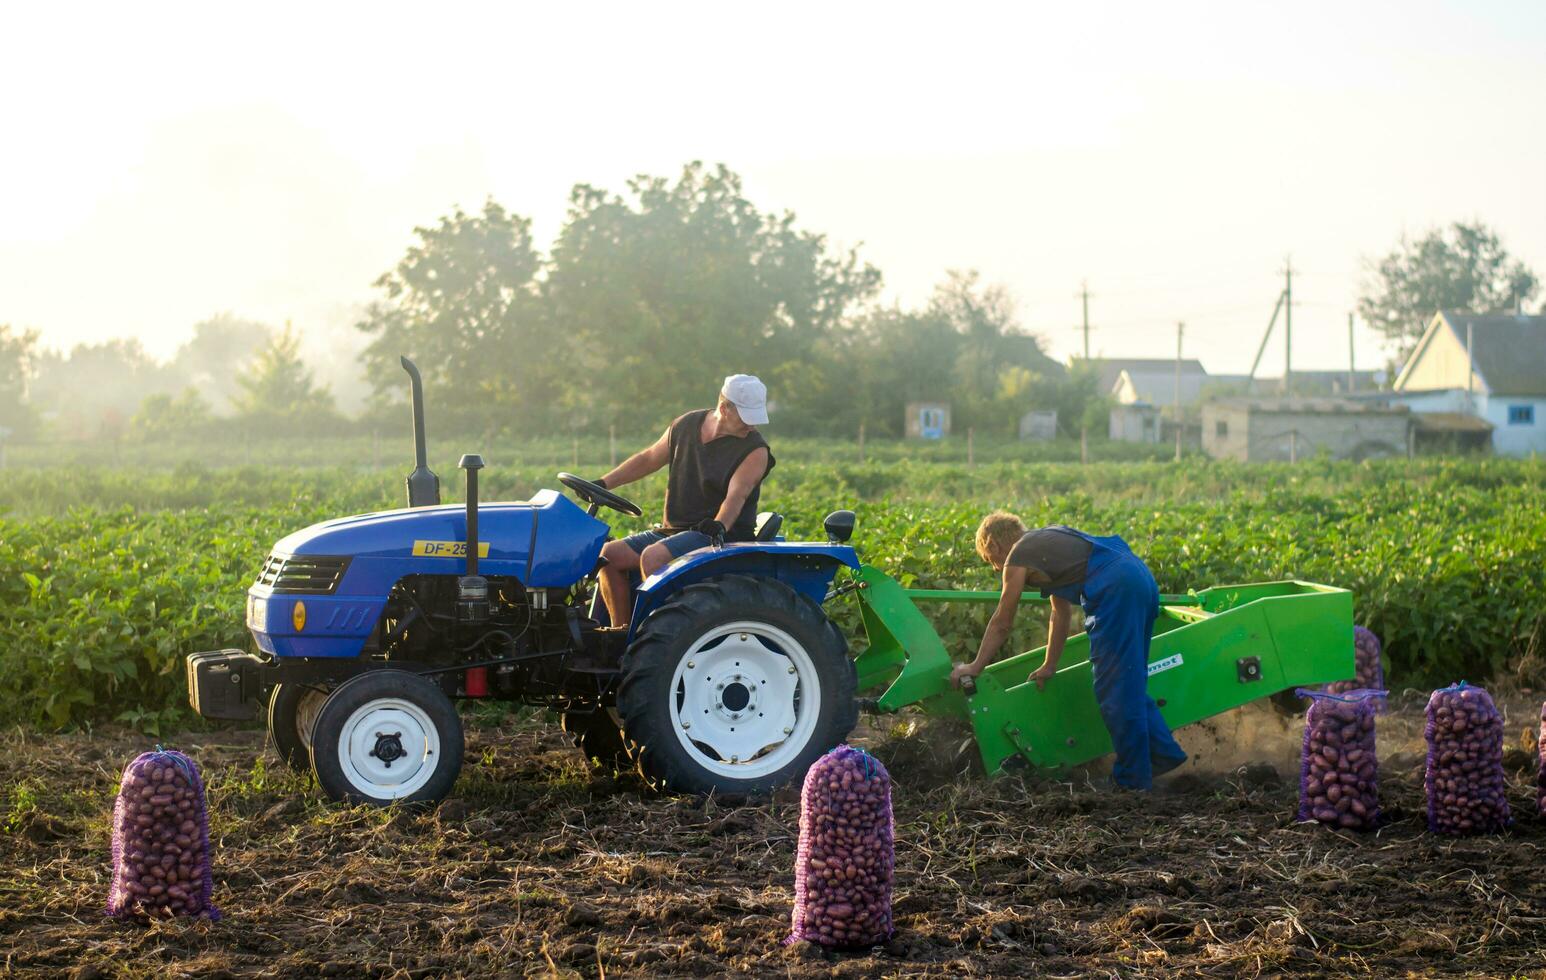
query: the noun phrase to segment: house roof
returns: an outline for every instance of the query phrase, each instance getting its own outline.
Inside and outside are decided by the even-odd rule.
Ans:
[[[1429,351],[1436,331],[1450,330],[1463,348],[1469,326],[1472,337],[1473,368],[1490,394],[1502,396],[1531,396],[1546,397],[1546,316],[1526,316],[1510,314],[1473,314],[1462,311],[1442,311],[1436,315],[1403,368],[1395,384],[1396,390],[1403,390],[1415,364]]]
[[[1160,405],[1169,405],[1175,403],[1177,392],[1175,362],[1171,361],[1168,371],[1161,372],[1124,369],[1108,392],[1122,400],[1124,379],[1130,383],[1133,395],[1133,402]],[[1203,386],[1208,380],[1206,373],[1190,373],[1183,371],[1180,377],[1179,396],[1180,404],[1189,405],[1199,400]]]
[[[1140,374],[1162,374],[1174,378],[1176,359],[1147,359],[1091,358],[1091,364],[1097,368],[1101,392],[1111,393],[1122,371],[1129,370],[1135,378]],[[1206,376],[1207,372],[1197,359],[1182,359],[1181,364],[1183,378],[1191,375]]]
[[[1477,416],[1460,413],[1436,413],[1418,413],[1414,415],[1418,429],[1427,432],[1450,432],[1457,433],[1474,432],[1481,433],[1490,432],[1494,427],[1491,423]]]

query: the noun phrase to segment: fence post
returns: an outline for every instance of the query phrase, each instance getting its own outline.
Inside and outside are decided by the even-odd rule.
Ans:
[[[865,424],[862,420],[859,425],[858,436],[858,455],[860,464],[865,463]]]
[[[967,462],[969,467],[974,467],[974,429],[970,426],[968,429],[967,454],[968,457]]]

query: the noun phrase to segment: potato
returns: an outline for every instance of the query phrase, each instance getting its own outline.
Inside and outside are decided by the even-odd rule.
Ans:
[[[824,756],[809,768],[803,787],[799,844],[796,860],[796,884],[791,939],[809,941],[830,947],[867,947],[884,941],[892,935],[891,900],[894,853],[889,773],[877,760],[860,750],[843,745]]]
[[[114,813],[113,843],[114,867],[108,906],[109,915],[142,918],[184,915],[217,918],[219,914],[210,901],[213,883],[210,877],[207,807],[202,781],[192,760],[180,753],[160,750],[140,755],[125,768]]]
[[[1307,713],[1302,755],[1299,818],[1348,829],[1371,829],[1379,825],[1374,717],[1384,699],[1384,691],[1357,689],[1338,694],[1298,689],[1298,695],[1312,699]]]
[[[1428,753],[1425,783],[1429,831],[1451,835],[1496,832],[1512,824],[1502,760],[1503,721],[1488,692],[1462,683],[1433,692],[1428,703],[1426,733]]]

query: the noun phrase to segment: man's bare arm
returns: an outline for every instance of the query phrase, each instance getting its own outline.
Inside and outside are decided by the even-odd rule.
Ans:
[[[655,443],[629,457],[602,478],[606,487],[613,490],[642,478],[660,469],[669,462],[669,445],[670,429],[669,426]]]
[[[1058,596],[1054,595],[1050,598],[1051,609],[1049,619],[1048,640],[1043,664],[1031,673],[1029,679],[1036,683],[1039,689],[1043,687],[1046,680],[1054,675],[1063,652],[1071,620],[1072,604]]]
[[[975,659],[968,664],[958,666],[952,673],[951,682],[959,685],[961,676],[977,676],[992,662],[1011,634],[1021,594],[1024,589],[1027,571],[1024,567],[1006,565],[1003,571],[1003,584],[999,602],[986,628]]]
[[[769,454],[767,448],[757,448],[746,456],[732,475],[725,498],[715,519],[727,530],[735,524],[749,495],[767,472]]]

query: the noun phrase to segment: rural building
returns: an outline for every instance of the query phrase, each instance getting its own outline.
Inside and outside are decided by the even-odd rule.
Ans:
[[[948,402],[913,402],[907,404],[905,410],[905,430],[907,438],[942,439],[950,434],[950,406]]]
[[[1101,394],[1111,397],[1119,404],[1145,404],[1168,407],[1175,402],[1177,361],[1173,359],[1102,359],[1094,363],[1098,369]],[[1184,406],[1195,404],[1199,399],[1203,386],[1209,379],[1208,374],[1197,359],[1183,359],[1180,363],[1180,403]]]
[[[1056,438],[1058,414],[1056,410],[1041,410],[1026,412],[1019,420],[1019,439],[1031,441],[1050,441]]]
[[[1290,399],[1227,399],[1202,405],[1202,444],[1209,456],[1247,461],[1292,461],[1324,452],[1333,458],[1358,460],[1406,454],[1409,449],[1411,414],[1404,406],[1388,406],[1341,399],[1294,398]]]
[[[1158,443],[1160,430],[1159,411],[1154,405],[1126,404],[1119,404],[1111,406],[1108,427],[1108,436],[1111,440],[1141,443]]]
[[[1391,405],[1402,405],[1421,415],[1436,413],[1467,415],[1491,425],[1491,445],[1496,453],[1515,456],[1546,451],[1546,317],[1505,314],[1475,315],[1451,310],[1436,313],[1384,400]]]

